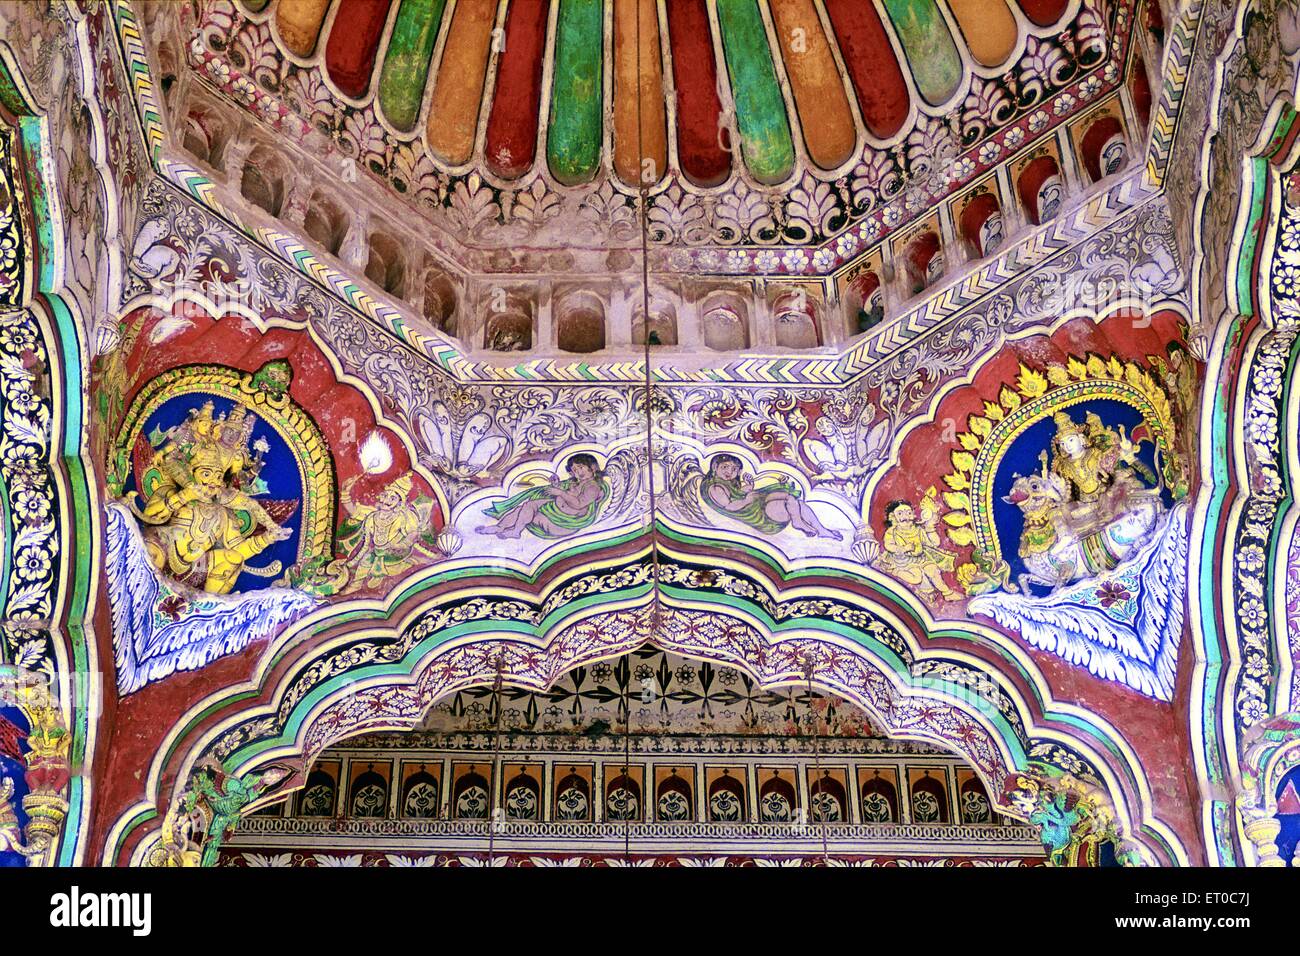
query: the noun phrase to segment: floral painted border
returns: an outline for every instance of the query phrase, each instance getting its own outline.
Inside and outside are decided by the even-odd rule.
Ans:
[[[1270,629],[1271,568],[1283,574],[1285,555],[1274,551],[1278,515],[1286,497],[1280,469],[1283,450],[1280,444],[1285,374],[1293,361],[1300,325],[1271,332],[1260,347],[1256,364],[1251,369],[1244,424],[1244,439],[1252,465],[1250,495],[1232,548],[1234,609],[1240,637],[1242,672],[1236,686],[1234,704],[1239,719],[1238,734],[1243,734],[1271,715],[1276,690],[1270,677],[1278,671]],[[1278,275],[1274,273],[1274,289],[1276,294]],[[1296,222],[1299,237],[1300,221]]]
[[[1039,857],[963,856],[944,857],[900,856],[857,856],[810,854],[782,856],[720,855],[688,856],[675,854],[618,856],[588,853],[578,854],[503,853],[490,856],[486,853],[390,852],[303,851],[269,848],[259,851],[222,849],[217,866],[254,868],[279,867],[455,867],[529,868],[542,867],[585,868],[742,867],[784,867],[1015,868],[1047,866],[1047,860]]]
[[[48,633],[44,629],[52,619],[62,578],[58,509],[50,468],[53,401],[49,394],[50,359],[41,325],[33,311],[26,306],[32,267],[28,226],[22,212],[28,199],[19,168],[16,127],[5,127],[0,130],[0,174],[10,201],[0,213],[0,396],[0,486],[4,488],[7,549],[3,567],[2,613],[6,660],[21,667],[40,670],[52,680],[55,676]]]

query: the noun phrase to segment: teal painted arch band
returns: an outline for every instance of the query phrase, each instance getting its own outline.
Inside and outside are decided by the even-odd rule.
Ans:
[[[293,748],[315,711],[331,698],[358,685],[395,681],[408,682],[415,678],[428,658],[445,645],[471,639],[536,641],[541,627],[521,621],[471,620],[438,630],[412,646],[399,661],[363,666],[335,676],[310,689],[295,703],[278,733],[241,746],[222,761],[227,773],[244,774],[275,752]],[[1029,759],[1026,743],[1004,714],[990,701],[972,695],[969,686],[956,681],[914,674],[907,661],[871,633],[840,624],[808,618],[777,623],[759,606],[731,596],[723,603],[730,615],[751,619],[770,633],[779,634],[797,631],[821,633],[842,643],[849,642],[862,649],[871,665],[885,671],[910,688],[928,691],[977,711],[1015,767],[1024,767]],[[642,586],[633,594],[617,594],[613,600],[638,599],[643,603],[648,591]],[[604,604],[612,600],[609,594],[603,595]]]

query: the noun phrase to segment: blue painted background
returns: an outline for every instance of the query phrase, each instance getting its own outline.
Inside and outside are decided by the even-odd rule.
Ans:
[[[21,801],[28,791],[24,776],[26,769],[22,761],[14,760],[0,752],[0,778],[8,778],[14,783],[14,792],[10,799],[21,827],[25,827],[28,821],[26,813],[22,810]],[[25,735],[30,728],[26,718],[17,707],[0,704],[0,717],[12,723]],[[25,859],[20,853],[9,851],[0,851],[0,867],[23,867],[27,864]],[[29,749],[25,737],[19,745],[24,755]]]
[[[294,500],[298,503],[294,513],[283,523],[294,531],[288,539],[272,545],[247,562],[257,567],[263,567],[278,559],[286,569],[296,563],[301,535],[303,484],[292,451],[278,433],[251,409],[248,414],[255,422],[249,442],[250,454],[257,439],[264,438],[269,446],[260,476],[268,488],[268,492],[254,497],[261,503],[278,499]],[[216,396],[195,393],[176,396],[163,403],[144,423],[143,432],[147,439],[157,427],[161,432],[184,422],[192,409],[199,410],[206,401],[212,399],[214,418],[230,411],[236,403],[232,400]],[[270,586],[274,578],[260,577],[244,572],[236,579],[235,592],[253,590]],[[133,472],[124,484],[124,491],[137,491]]]
[[[993,517],[1003,558],[1012,568],[1012,581],[1017,583],[1025,568],[1019,553],[1019,543],[1024,524],[1023,515],[1018,506],[1004,502],[1003,498],[1009,494],[1016,477],[1041,472],[1040,453],[1046,449],[1050,466],[1052,455],[1051,443],[1056,434],[1056,424],[1050,416],[1037,422],[1019,435],[1011,445],[1000,463],[993,482]],[[1066,412],[1077,422],[1082,423],[1088,412],[1095,412],[1106,426],[1117,429],[1122,423],[1131,439],[1134,430],[1143,424],[1141,412],[1129,405],[1118,400],[1099,399],[1070,407]],[[1155,446],[1151,441],[1144,441],[1140,447],[1138,457],[1152,472],[1156,472],[1154,460]],[[1033,584],[1033,593],[1046,594],[1051,589]],[[1163,496],[1166,506],[1173,505],[1172,495],[1166,490]]]

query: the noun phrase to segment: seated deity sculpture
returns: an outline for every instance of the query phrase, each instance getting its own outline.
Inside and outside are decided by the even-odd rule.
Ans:
[[[1138,443],[1128,437],[1123,426],[1108,428],[1095,413],[1088,413],[1083,424],[1074,421],[1067,412],[1055,413],[1056,430],[1050,460],[1046,449],[1040,457],[1041,473],[1017,478],[1004,501],[1017,506],[1025,518],[1018,550],[1026,569],[1018,585],[1026,594],[1031,584],[1055,588],[1115,567],[1148,541],[1164,508],[1156,475],[1137,456]]]
[[[248,445],[254,422],[239,403],[226,415],[215,416],[210,400],[170,432],[154,454],[130,503],[145,527],[144,539],[151,562],[161,572],[181,582],[210,593],[229,594],[242,572],[268,577],[280,572],[280,561],[263,568],[248,567],[247,562],[268,547],[291,536],[292,529],[280,525],[246,489],[253,487],[268,447],[262,439],[253,444],[254,458]],[[137,494],[144,501],[141,508],[134,499]]]

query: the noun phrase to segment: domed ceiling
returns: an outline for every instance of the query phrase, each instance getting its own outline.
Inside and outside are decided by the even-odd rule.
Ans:
[[[189,34],[188,61],[208,85],[338,169],[352,161],[417,213],[401,226],[424,234],[472,271],[527,270],[525,249],[611,250],[639,245],[638,191],[647,191],[649,243],[673,252],[653,260],[658,270],[749,275],[825,275],[851,262],[1014,157],[1054,143],[1054,130],[1121,86],[1131,15],[1124,5],[1097,0],[950,0],[941,3],[780,0],[601,1],[597,0],[221,0],[206,6]],[[1005,183],[991,182],[1004,208],[1016,204]]]

